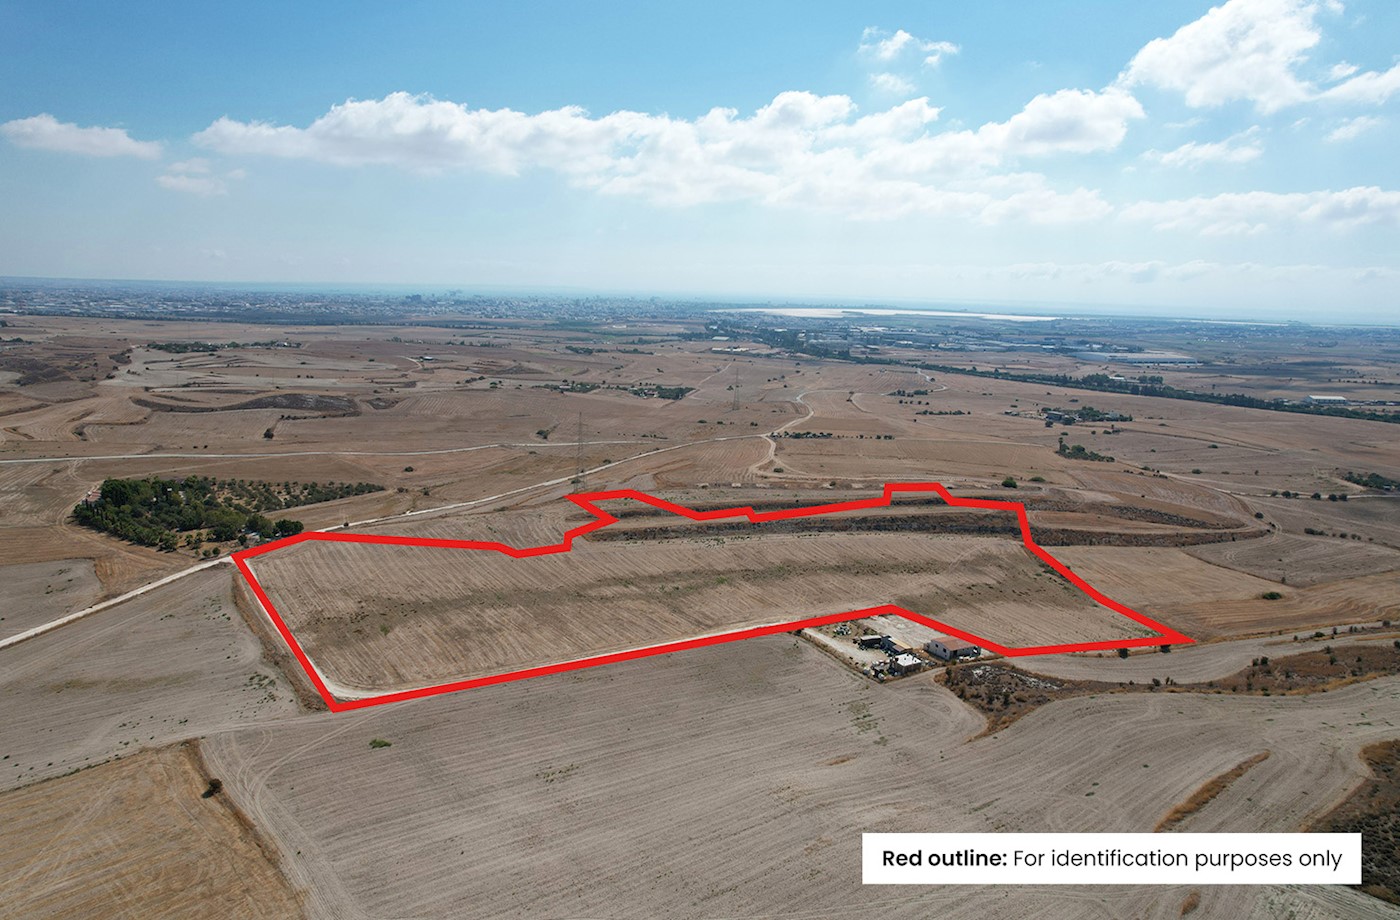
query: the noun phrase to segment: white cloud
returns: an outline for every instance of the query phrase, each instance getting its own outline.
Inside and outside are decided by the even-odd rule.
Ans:
[[[1125,92],[1064,91],[1035,97],[1015,117],[970,131],[930,132],[940,110],[921,97],[859,118],[849,97],[786,91],[748,117],[719,107],[693,120],[621,110],[598,118],[574,107],[530,115],[510,110],[487,110],[405,93],[339,104],[304,128],[221,118],[193,138],[198,145],[227,155],[260,155],[313,160],[349,166],[384,164],[419,172],[472,170],[511,176],[538,169],[558,172],[578,186],[674,206],[731,200],[839,211],[870,220],[915,213],[957,214],[985,221],[1016,219],[1055,221],[1096,218],[1110,209],[1095,193],[1080,189],[1060,193],[1044,183],[1012,192],[955,187],[954,182],[985,176],[1006,162],[1056,154],[1111,150],[1121,142],[1128,120],[1143,117],[1140,105]]]
[[[1036,97],[1008,121],[987,123],[976,129],[928,135],[904,144],[885,146],[868,154],[870,162],[895,173],[915,175],[933,173],[949,175],[986,172],[1009,160],[1069,153],[1080,154],[1115,150],[1126,134],[1128,122],[1145,116],[1140,105],[1132,96],[1114,89],[1103,92],[1065,90]]]
[[[925,53],[924,66],[937,67],[945,55],[955,55],[960,53],[961,49],[958,45],[946,41],[926,42],[920,49]]]
[[[919,38],[902,29],[889,33],[875,27],[869,27],[864,30],[859,50],[879,61],[888,62],[898,59],[908,50],[924,55],[925,66],[937,66],[944,56],[955,55],[961,51],[960,46],[948,41],[932,41]]]
[[[1260,112],[1267,113],[1310,99],[1314,90],[1294,72],[1321,38],[1314,21],[1321,5],[1310,0],[1230,0],[1176,31],[1171,37],[1154,39],[1140,50],[1120,77],[1123,86],[1146,85],[1183,92],[1187,104],[1196,108],[1213,107],[1237,100],[1251,101]]]
[[[1261,145],[1253,139],[1258,134],[1254,128],[1218,142],[1205,143],[1189,142],[1165,153],[1151,149],[1144,154],[1144,158],[1172,168],[1196,168],[1207,163],[1243,164],[1257,159],[1264,153]]]
[[[1141,105],[1129,94],[1111,89],[1100,93],[1086,90],[1063,90],[1047,95],[1038,95],[1019,113],[1002,125],[984,125],[978,132],[1021,155],[1038,155],[1062,152],[1084,153],[1114,149],[1122,142],[1129,121],[1145,117]]]
[[[218,196],[227,194],[227,185],[222,180],[213,177],[182,174],[163,174],[156,177],[156,182],[164,188],[168,189],[206,197]]]
[[[1358,104],[1382,105],[1400,90],[1400,65],[1396,65],[1383,73],[1371,72],[1362,73],[1321,93],[1320,99],[1327,102]]]
[[[1166,38],[1154,39],[1141,49],[1118,79],[1123,87],[1143,85],[1182,92],[1188,105],[1197,108],[1217,107],[1233,101],[1248,101],[1265,115],[1299,103],[1319,101],[1338,104],[1381,105],[1400,92],[1400,64],[1386,71],[1357,73],[1357,66],[1341,61],[1327,69],[1326,81],[1343,81],[1322,91],[1299,73],[1311,50],[1320,43],[1322,35],[1316,21],[1320,12],[1341,13],[1341,4],[1314,0],[1229,0]]]
[[[244,174],[242,170],[234,170],[226,173],[221,177],[214,174],[213,165],[206,158],[194,158],[169,164],[164,174],[156,177],[157,184],[166,189],[204,197],[222,196],[228,193],[227,179],[242,179]]]
[[[1342,142],[1351,140],[1370,130],[1384,124],[1384,119],[1372,116],[1359,116],[1347,120],[1328,134],[1326,138],[1328,142]]]
[[[17,146],[100,157],[130,156],[146,159],[157,159],[161,154],[160,143],[133,140],[124,129],[101,127],[80,127],[76,124],[59,122],[54,116],[46,113],[0,124],[0,133]]]
[[[906,95],[915,91],[915,84],[911,81],[893,73],[883,72],[870,75],[869,79],[873,88],[881,92],[893,95]]]
[[[1254,234],[1289,224],[1306,224],[1341,229],[1365,225],[1400,225],[1400,192],[1383,190],[1376,187],[1356,187],[1344,190],[1303,193],[1279,193],[1258,191],[1155,202],[1138,202],[1122,210],[1123,219],[1151,223],[1156,229],[1197,231],[1206,235]]]
[[[175,162],[168,167],[168,171],[195,174],[209,174],[212,170],[212,166],[209,160],[199,157]]]

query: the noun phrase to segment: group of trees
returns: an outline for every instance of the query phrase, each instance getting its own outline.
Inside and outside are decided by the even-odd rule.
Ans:
[[[152,477],[141,479],[109,479],[103,482],[98,498],[76,505],[73,516],[78,523],[138,544],[174,551],[185,534],[185,543],[196,545],[206,539],[217,542],[246,541],[248,534],[282,538],[302,532],[302,522],[286,518],[271,519],[263,513],[383,489],[370,483],[268,483],[213,479],[193,476],[180,480]]]
[[[1388,492],[1400,490],[1400,481],[1383,475],[1372,472],[1361,474],[1349,471],[1343,474],[1343,478],[1352,483],[1371,489]]]
[[[1065,442],[1061,440],[1056,451],[1059,455],[1071,459],[1115,463],[1115,458],[1086,448],[1082,445],[1077,444],[1068,447]]]

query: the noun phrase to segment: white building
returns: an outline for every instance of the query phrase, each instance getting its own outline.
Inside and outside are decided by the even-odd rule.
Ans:
[[[981,655],[982,649],[968,642],[953,638],[944,638],[927,641],[925,645],[925,650],[939,659],[946,661],[958,658],[975,658]]]

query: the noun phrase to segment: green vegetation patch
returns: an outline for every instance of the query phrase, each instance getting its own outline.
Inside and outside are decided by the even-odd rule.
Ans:
[[[1343,473],[1343,478],[1351,483],[1375,490],[1390,492],[1400,490],[1400,481],[1372,472],[1361,474],[1353,472]]]
[[[286,537],[303,531],[302,522],[284,518],[271,520],[266,513],[383,490],[382,486],[369,483],[272,483],[190,476],[182,480],[155,478],[105,480],[96,498],[79,503],[73,511],[76,522],[138,544],[174,551],[184,534],[186,543],[193,546],[206,539],[218,542],[245,539],[252,532],[264,537]]]
[[[180,354],[214,352],[219,350],[237,348],[282,347],[301,348],[300,343],[290,343],[279,340],[262,341],[241,343],[234,341],[223,343],[201,342],[197,341],[189,342],[156,342],[148,343],[147,347],[169,353]]]
[[[1062,441],[1057,448],[1057,454],[1071,459],[1115,463],[1114,457],[1098,453],[1079,444],[1068,446]]]

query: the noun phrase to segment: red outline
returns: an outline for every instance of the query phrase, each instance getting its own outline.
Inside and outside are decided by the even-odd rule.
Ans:
[[[881,497],[778,510],[760,513],[748,506],[699,512],[632,489],[568,495],[568,499],[593,515],[596,520],[567,531],[559,544],[519,548],[496,542],[315,531],[304,533],[236,552],[231,557],[331,712],[345,711],[613,663],[882,614],[897,615],[1005,656],[1014,657],[1056,653],[1110,650],[1163,644],[1186,644],[1195,641],[1100,593],[1034,541],[1024,505],[1013,501],[955,498],[938,482],[885,484]],[[571,551],[574,540],[619,520],[593,503],[628,498],[697,521],[742,517],[757,523],[889,506],[896,492],[934,492],[951,506],[1013,511],[1017,516],[1025,547],[1098,603],[1158,632],[1158,636],[1019,648],[1009,648],[892,604],[745,629],[420,688],[343,701],[334,698],[247,564],[248,559],[308,540],[497,551],[517,559]]]

